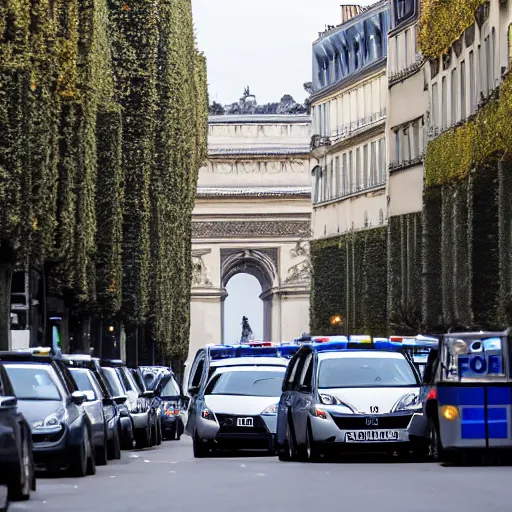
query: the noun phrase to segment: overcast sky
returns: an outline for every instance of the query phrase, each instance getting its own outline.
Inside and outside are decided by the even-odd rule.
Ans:
[[[192,0],[198,45],[207,57],[210,100],[225,104],[237,102],[242,95],[245,87],[249,85],[259,104],[279,101],[284,94],[291,94],[297,102],[302,102],[307,96],[302,84],[311,81],[312,67],[312,42],[318,38],[318,32],[324,30],[326,25],[338,25],[341,21],[341,0]],[[249,275],[237,275],[227,285],[228,297],[225,302],[225,343],[239,342],[241,331],[241,318],[248,315],[255,339],[261,339],[263,328],[263,304],[259,298],[261,288],[257,280]],[[361,5],[372,3],[364,0]]]
[[[341,0],[192,0],[198,44],[208,59],[208,78],[210,86],[210,100],[225,104],[236,102],[242,95],[244,87],[248,85],[260,104],[277,101],[288,92],[300,103],[307,97],[302,84],[311,80],[312,57],[311,44],[326,25],[338,25],[341,20]],[[364,6],[370,2],[363,1]]]

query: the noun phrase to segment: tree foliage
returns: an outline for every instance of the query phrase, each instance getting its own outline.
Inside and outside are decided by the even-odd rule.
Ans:
[[[205,59],[196,49],[190,0],[6,0],[0,4],[0,261],[49,268],[49,292],[64,299],[73,314],[122,318],[128,327],[148,325],[163,354],[183,356],[188,337],[191,269],[190,258],[191,217],[199,168],[206,155],[208,103]]]

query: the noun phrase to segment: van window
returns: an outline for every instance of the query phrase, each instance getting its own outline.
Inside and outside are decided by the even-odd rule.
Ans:
[[[201,383],[204,368],[205,360],[204,355],[198,363],[193,376],[191,383],[191,387],[199,387]]]

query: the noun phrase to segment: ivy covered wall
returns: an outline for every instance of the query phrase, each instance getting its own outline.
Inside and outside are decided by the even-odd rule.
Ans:
[[[384,335],[387,331],[387,227],[366,230],[323,240],[312,241],[311,246],[311,259],[313,270],[312,292],[310,306],[311,332],[317,334],[334,334],[338,333]],[[340,328],[331,326],[330,320],[333,315],[341,315],[344,325]]]
[[[7,0],[0,5],[0,335],[6,349],[9,313],[10,277],[15,266],[29,266],[42,272],[47,293],[63,302],[76,348],[88,348],[91,322],[122,320],[129,334],[128,351],[131,359],[146,347],[155,345],[160,356],[182,357],[187,351],[189,318],[191,213],[194,201],[198,170],[206,155],[207,101],[206,62],[194,43],[191,0]],[[142,347],[133,348],[136,339]]]

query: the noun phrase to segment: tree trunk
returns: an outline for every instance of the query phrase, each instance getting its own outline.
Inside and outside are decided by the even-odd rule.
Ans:
[[[15,267],[9,263],[0,263],[0,350],[10,350],[11,330],[11,323],[10,319],[11,311],[11,292],[12,274]]]

